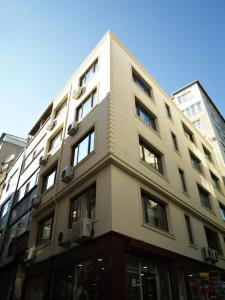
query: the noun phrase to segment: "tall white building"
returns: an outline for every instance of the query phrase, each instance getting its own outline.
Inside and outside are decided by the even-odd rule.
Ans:
[[[220,167],[224,177],[225,173],[225,122],[223,117],[199,81],[196,80],[181,88],[173,93],[172,99],[178,106],[185,115],[190,119],[192,123],[203,135],[211,144],[214,150],[216,158],[217,163]]]

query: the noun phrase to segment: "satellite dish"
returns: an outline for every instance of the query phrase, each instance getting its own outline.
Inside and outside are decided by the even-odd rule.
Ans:
[[[14,159],[16,155],[14,154],[12,154],[6,158],[4,162],[4,164],[8,164],[9,163],[13,160],[14,160]]]

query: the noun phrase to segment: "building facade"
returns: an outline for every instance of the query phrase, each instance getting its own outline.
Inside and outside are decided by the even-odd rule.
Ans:
[[[209,96],[206,91],[198,80],[196,80],[173,93],[172,99],[178,106],[185,115],[190,119],[192,123],[203,135],[211,144],[213,148],[216,158],[217,163],[221,170],[225,180],[225,122],[224,118],[219,111]]]
[[[1,208],[1,221],[5,218],[1,242],[0,281],[0,296],[9,299],[43,300],[48,299],[124,299],[132,300],[207,299],[213,293],[224,300],[225,242],[225,190],[220,170],[216,164],[212,146],[180,111],[164,91],[112,33],[108,32],[91,53],[46,110],[29,133],[30,141],[20,158],[10,171],[18,170],[14,186],[2,195],[2,202],[7,204],[7,199],[12,199],[10,209]],[[215,176],[213,182],[211,174]]]

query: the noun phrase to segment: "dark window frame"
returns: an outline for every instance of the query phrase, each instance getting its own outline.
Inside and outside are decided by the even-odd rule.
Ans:
[[[202,146],[205,158],[212,163],[213,161],[211,152],[202,144]]]
[[[219,255],[222,255],[223,254],[219,239],[218,233],[215,231],[211,229],[206,226],[204,226],[205,233],[206,237],[207,243],[209,247],[210,248],[217,251]],[[209,233],[213,238],[215,240],[211,243],[208,238],[209,237]],[[214,241],[216,245],[212,245],[213,242],[214,244]],[[207,233],[208,230],[208,235]],[[215,246],[217,247],[214,247]]]
[[[145,124],[149,126],[156,132],[158,132],[158,126],[157,117],[141,102],[136,96],[135,99],[135,108],[136,114]],[[150,120],[147,122],[145,122],[144,118],[142,118],[141,113],[142,113]]]
[[[87,114],[88,116],[88,114],[97,103],[98,102],[94,102],[94,97],[95,97],[97,101],[97,88],[94,88],[81,103],[76,109],[76,121],[78,122],[83,119]],[[83,110],[84,104],[88,101],[91,96],[91,108],[84,116],[83,114]],[[79,110],[82,109],[82,115],[80,119],[79,117]]]
[[[192,166],[192,167],[200,173],[203,174],[202,162],[201,161],[190,149],[189,152],[190,158]]]
[[[165,106],[168,118],[171,120],[172,120],[172,115],[170,106],[165,102]]]
[[[179,152],[179,148],[177,140],[177,136],[171,131],[171,135],[174,148],[175,151]]]
[[[80,87],[83,87],[90,79],[91,77],[92,79],[93,74],[95,74],[98,69],[99,65],[99,63],[98,58],[96,58],[93,62],[80,77],[79,82]],[[93,67],[93,72],[90,78],[89,79],[88,81],[86,78],[86,77],[89,72]]]
[[[210,210],[212,210],[212,206],[210,194],[207,190],[198,184],[197,184],[199,195],[200,200],[203,206]]]
[[[138,85],[141,90],[151,98],[153,98],[153,93],[151,85],[144,79],[143,78],[133,67],[132,69],[132,76],[133,80],[136,84],[137,85]]]
[[[55,185],[57,174],[57,163],[55,164],[50,168],[49,168],[47,172],[42,175],[42,193],[43,193],[49,190]],[[52,173],[54,173],[55,171],[54,182],[48,189],[47,187],[48,179]]]
[[[221,191],[220,182],[219,178],[210,170],[211,182],[213,187],[219,191]]]
[[[40,246],[49,242],[50,240],[51,242],[52,234],[54,219],[54,212],[50,214],[43,219],[38,222],[38,227],[36,243],[37,246]],[[49,220],[51,219],[51,226],[50,235],[48,239],[43,241],[43,234],[44,224]]]
[[[141,159],[150,167],[152,168],[158,172],[162,175],[164,175],[163,155],[160,151],[150,144],[145,140],[141,137],[139,137],[139,147],[141,155]],[[154,157],[155,162],[154,163],[157,167],[153,166],[147,162],[145,157],[145,153],[144,149],[145,149],[151,153]]]
[[[192,229],[190,218],[189,216],[185,214],[184,216],[185,216],[186,227],[187,231],[190,244],[194,244],[193,230]]]
[[[194,134],[182,121],[182,125],[185,137],[194,144],[196,144],[195,141]]]
[[[187,191],[187,184],[186,183],[184,171],[182,169],[178,168],[179,176],[180,174],[180,179],[182,187],[182,191],[186,193],[187,193],[188,189]]]

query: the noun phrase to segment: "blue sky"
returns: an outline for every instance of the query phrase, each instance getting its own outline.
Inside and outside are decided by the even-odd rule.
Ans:
[[[62,1],[0,0],[0,99],[1,103],[0,114],[0,132],[6,132],[25,137],[35,121],[92,49],[109,28],[145,67],[164,89],[170,94],[175,90],[195,79],[199,79],[223,115],[225,115],[225,0],[219,0],[180,0],[112,1],[104,0],[87,1],[66,0]]]

